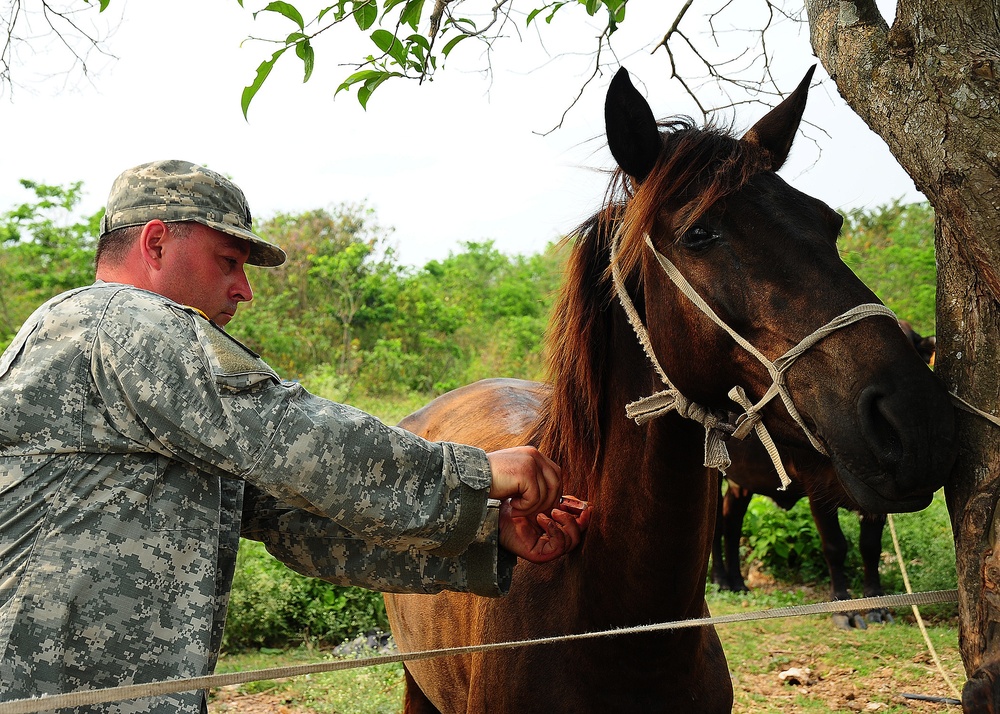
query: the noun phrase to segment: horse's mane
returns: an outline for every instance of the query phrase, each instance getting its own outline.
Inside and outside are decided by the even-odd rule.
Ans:
[[[697,128],[689,118],[676,118],[660,123],[663,148],[650,174],[639,183],[619,169],[613,172],[602,208],[564,240],[572,245],[560,293],[551,316],[546,340],[548,372],[552,389],[535,429],[533,442],[571,473],[588,474],[601,459],[602,431],[601,416],[613,361],[611,353],[614,320],[625,315],[618,307],[609,271],[612,241],[618,240],[617,259],[629,293],[642,314],[640,267],[647,234],[681,236],[715,203],[742,187],[753,175],[770,168],[770,157],[757,145],[739,141],[731,133],[716,127]]]

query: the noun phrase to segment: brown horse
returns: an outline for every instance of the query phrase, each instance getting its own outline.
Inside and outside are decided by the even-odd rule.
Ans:
[[[400,424],[431,439],[461,441],[488,448],[533,443],[563,466],[564,490],[592,502],[594,511],[581,547],[543,567],[519,561],[507,597],[491,599],[453,593],[385,596],[393,632],[402,651],[592,631],[706,615],[704,591],[718,495],[717,475],[704,464],[718,453],[718,433],[741,429],[726,419],[736,406],[729,396],[734,384],[745,388],[738,400],[760,399],[779,378],[788,388],[782,399],[747,408],[744,427],[764,425],[778,443],[827,451],[846,489],[869,510],[914,510],[926,507],[954,460],[953,414],[947,394],[914,353],[894,321],[881,314],[853,322],[821,339],[778,377],[741,340],[761,355],[783,355],[839,315],[877,299],[840,260],[835,241],[843,220],[828,206],[793,189],[775,174],[787,156],[803,112],[811,71],[798,88],[740,139],[681,119],[659,124],[622,69],[609,86],[605,112],[609,146],[618,166],[606,206],[577,232],[548,338],[551,378],[546,385],[508,380],[481,382],[438,399]],[[729,712],[733,701],[728,666],[716,631],[703,627],[407,662],[406,712]],[[663,386],[672,383],[682,412],[670,411],[640,425],[624,413],[627,406]],[[669,278],[668,259],[711,310],[741,337],[732,337]],[[618,301],[609,272],[620,275]]]

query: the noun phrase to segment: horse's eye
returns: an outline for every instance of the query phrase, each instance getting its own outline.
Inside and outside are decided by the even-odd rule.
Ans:
[[[702,250],[707,248],[720,237],[719,233],[701,225],[695,225],[684,233],[681,237],[680,244],[684,247],[691,250]]]

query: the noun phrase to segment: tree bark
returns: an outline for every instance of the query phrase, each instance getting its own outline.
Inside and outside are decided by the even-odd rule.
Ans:
[[[813,49],[850,107],[887,143],[892,153],[936,210],[937,298],[937,372],[952,392],[984,411],[1000,415],[1000,133],[1000,8],[993,0],[900,0],[891,29],[870,0],[806,0]],[[955,538],[958,577],[961,652],[969,680],[963,695],[966,711],[1000,711],[1000,696],[994,682],[1000,681],[1000,522],[996,507],[1000,492],[1000,429],[978,416],[960,412],[957,419],[961,453],[945,489]]]

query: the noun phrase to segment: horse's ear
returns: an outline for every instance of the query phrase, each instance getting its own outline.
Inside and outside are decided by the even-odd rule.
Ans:
[[[813,64],[795,90],[751,128],[743,137],[743,141],[759,145],[767,150],[772,158],[771,170],[777,171],[787,158],[800,123],[805,108],[810,82],[815,68]]]
[[[615,159],[624,172],[638,181],[645,179],[655,164],[661,150],[662,145],[656,121],[648,104],[632,84],[625,68],[620,68],[610,84],[605,105],[606,132],[610,149]]]

